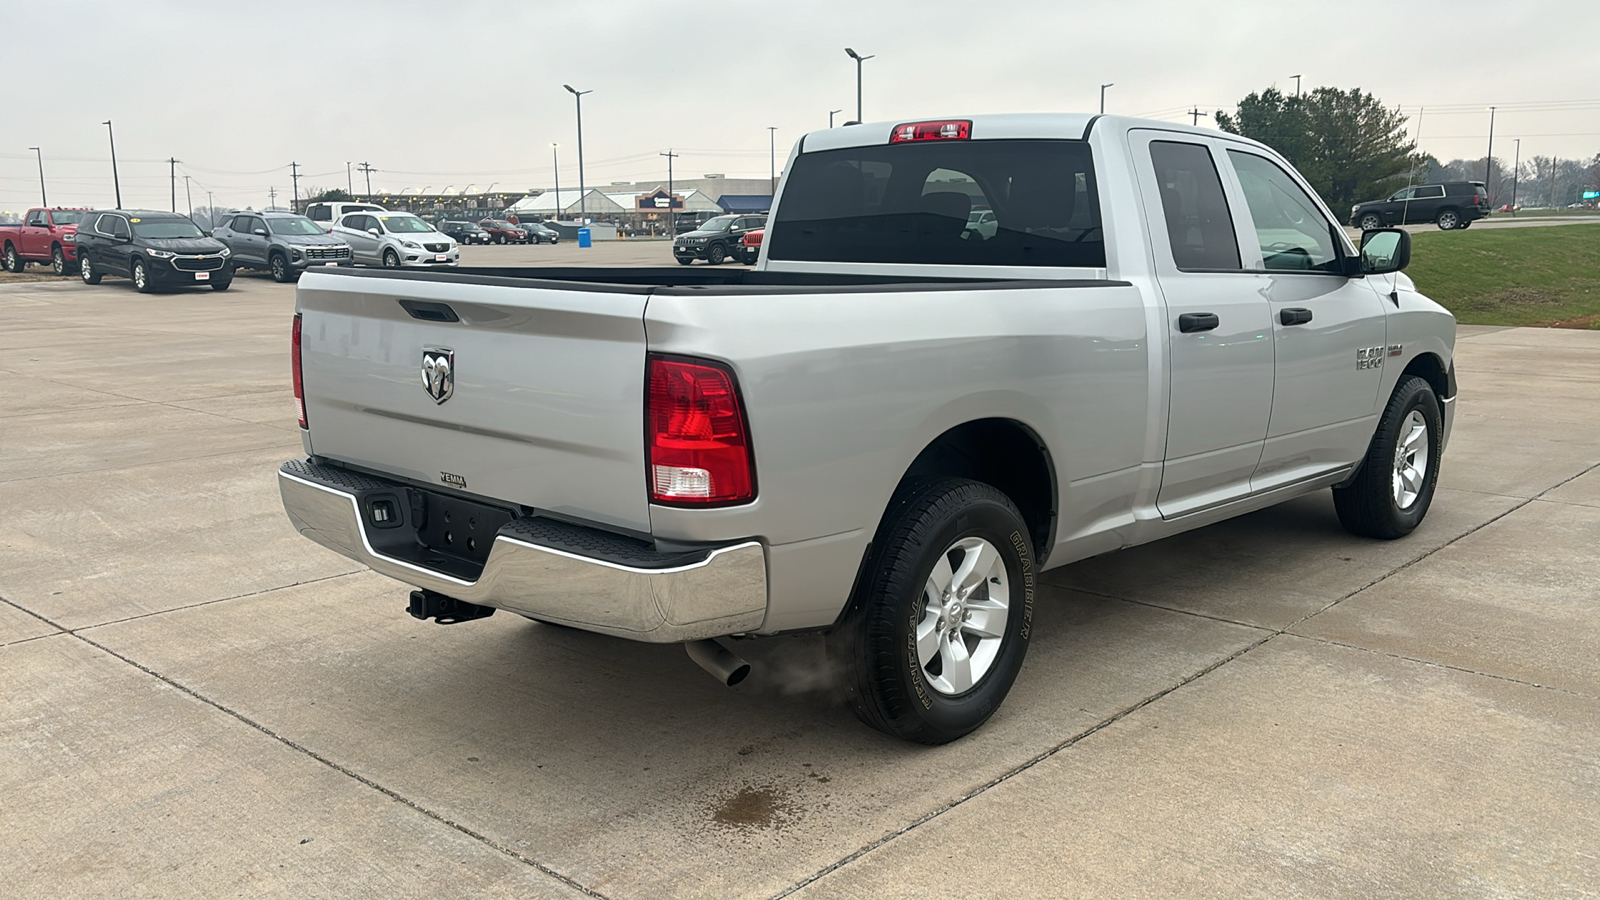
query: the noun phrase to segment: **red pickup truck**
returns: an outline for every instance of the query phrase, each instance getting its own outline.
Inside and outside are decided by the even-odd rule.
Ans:
[[[77,263],[76,234],[79,222],[88,210],[81,208],[58,208],[30,208],[22,225],[0,225],[0,261],[6,270],[15,273],[23,272],[28,263],[49,264],[56,275],[66,275],[75,271]]]

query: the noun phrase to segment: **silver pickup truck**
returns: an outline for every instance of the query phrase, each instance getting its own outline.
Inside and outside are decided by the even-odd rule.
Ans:
[[[806,135],[791,152],[756,269],[470,269],[431,273],[312,269],[299,284],[293,330],[294,382],[306,457],[283,464],[279,483],[289,517],[304,536],[411,586],[410,613],[449,624],[501,611],[639,641],[684,643],[698,663],[731,683],[747,673],[733,637],[823,630],[851,706],[867,724],[916,742],[947,743],[981,726],[1018,676],[1030,638],[1038,572],[1331,488],[1340,522],[1353,533],[1387,540],[1407,535],[1428,512],[1452,418],[1454,318],[1399,273],[1410,257],[1409,235],[1395,229],[1366,232],[1358,250],[1302,178],[1272,149],[1234,136],[1162,122],[1077,115],[997,115],[935,121],[847,126]],[[972,228],[973,212],[992,213],[992,228]]]

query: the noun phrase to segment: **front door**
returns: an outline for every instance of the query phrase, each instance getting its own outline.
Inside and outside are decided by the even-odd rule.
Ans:
[[[1162,517],[1170,518],[1196,512],[1247,494],[1266,437],[1273,394],[1273,350],[1269,303],[1262,293],[1262,276],[1242,265],[1239,234],[1223,182],[1215,142],[1189,134],[1135,129],[1130,137],[1156,262],[1157,281],[1165,302],[1170,381],[1165,458],[1157,505]]]
[[[1251,492],[1260,492],[1314,478],[1346,467],[1362,456],[1375,426],[1381,370],[1386,354],[1386,302],[1362,276],[1345,276],[1345,259],[1356,253],[1313,198],[1308,189],[1273,159],[1252,149],[1230,148],[1226,154],[1245,201],[1243,211],[1251,226],[1245,252],[1246,263],[1264,272],[1265,295],[1270,305],[1276,360],[1270,422],[1261,461],[1251,480]]]

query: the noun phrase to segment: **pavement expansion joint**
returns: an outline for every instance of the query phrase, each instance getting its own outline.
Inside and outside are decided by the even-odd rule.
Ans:
[[[1295,633],[1286,636],[1332,646],[1359,651],[1398,660],[1511,683],[1538,689],[1551,691],[1584,699],[1592,699],[1590,695],[1568,689],[1529,681],[1508,676],[1410,656],[1390,651],[1381,650],[1318,636]]]
[[[198,601],[192,603],[82,626],[74,629],[61,629],[70,634],[76,635],[81,632],[186,610],[190,610],[216,604],[259,596],[281,590],[358,575],[366,571],[365,567],[315,578],[279,585],[229,596]]]

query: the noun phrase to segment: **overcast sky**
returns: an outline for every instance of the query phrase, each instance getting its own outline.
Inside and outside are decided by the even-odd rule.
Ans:
[[[149,2],[0,0],[0,210],[19,210],[38,202],[38,176],[30,146],[41,146],[52,204],[108,205],[113,202],[104,119],[114,120],[124,205],[165,208],[170,203],[167,156],[179,158],[179,208],[187,172],[197,207],[211,189],[218,205],[266,205],[269,186],[288,196],[290,160],[303,164],[301,188],[345,186],[345,161],[370,161],[377,191],[549,187],[552,142],[559,142],[562,183],[577,186],[574,102],[561,84],[593,90],[583,101],[586,183],[666,178],[661,151],[677,149],[677,173],[763,176],[769,169],[767,126],[775,126],[779,162],[799,134],[826,126],[830,108],[855,113],[855,67],[843,47],[877,56],[864,64],[867,121],[1006,111],[1095,111],[1105,81],[1108,112],[1178,120],[1195,104],[1207,115],[1269,85],[1359,87],[1412,116],[1422,106],[1421,147],[1444,160],[1484,155],[1491,104],[1496,104],[1495,154],[1509,160],[1517,136],[1524,155],[1594,156],[1600,145],[1600,3],[1595,0],[1433,0],[1285,4],[1278,0],[1121,0],[1117,2],[1014,0],[810,0],[806,2],[625,0],[412,2],[408,0]]]

